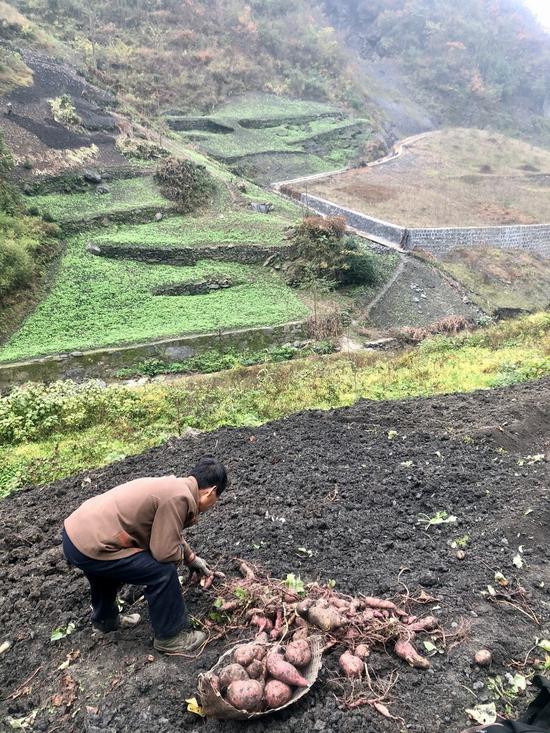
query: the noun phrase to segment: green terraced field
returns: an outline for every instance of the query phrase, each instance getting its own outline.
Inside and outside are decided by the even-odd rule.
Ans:
[[[282,244],[284,231],[292,220],[285,212],[281,213],[277,212],[267,215],[246,211],[230,211],[204,214],[200,216],[177,216],[166,218],[161,221],[140,225],[122,225],[91,234],[88,239],[99,245],[106,244],[129,244],[146,245],[157,247],[216,245],[227,243],[253,244],[270,246]]]
[[[217,110],[214,114],[200,118],[180,116],[173,110],[167,116],[168,123],[188,142],[192,142],[206,152],[219,160],[242,166],[245,174],[263,182],[269,181],[270,175],[289,176],[296,175],[297,165],[295,158],[299,158],[299,170],[301,174],[316,173],[343,167],[359,156],[371,133],[372,127],[370,120],[350,117],[343,111],[331,106],[313,102],[300,102],[271,95],[253,95],[232,101]]]
[[[98,215],[128,211],[138,208],[153,207],[166,208],[170,203],[160,193],[152,177],[137,177],[137,178],[109,181],[107,185],[111,193],[98,195],[93,188],[87,193],[76,193],[69,195],[61,193],[34,196],[28,200],[32,207],[37,207],[41,214],[48,214],[60,223],[90,218]]]
[[[262,268],[231,263],[202,261],[196,267],[180,267],[119,260],[110,260],[88,254],[85,250],[87,235],[70,239],[55,284],[45,299],[0,352],[0,362],[54,353],[151,340],[166,337],[236,328],[279,324],[306,316],[307,309],[297,296],[274,275]],[[205,295],[191,296],[156,296],[151,293],[155,287],[201,279],[211,274],[222,274],[246,282],[242,285]]]

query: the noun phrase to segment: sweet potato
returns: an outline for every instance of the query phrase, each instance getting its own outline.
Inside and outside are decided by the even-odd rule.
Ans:
[[[402,635],[396,642],[394,648],[396,655],[407,662],[410,666],[421,669],[429,669],[431,665],[428,660],[420,655],[413,646],[411,635]]]
[[[342,654],[339,659],[339,664],[346,677],[358,679],[364,674],[365,669],[365,665],[363,661],[348,650]]]
[[[273,624],[270,619],[263,615],[259,614],[254,614],[249,622],[253,626],[257,626],[260,632],[270,632],[273,628]]]
[[[302,677],[295,667],[289,663],[285,661],[281,654],[271,651],[266,658],[266,664],[268,673],[275,679],[290,685],[297,687],[308,687],[309,683],[304,677]]]
[[[320,605],[316,604],[309,609],[308,615],[309,621],[320,629],[325,632],[333,631],[343,625],[344,621],[342,617],[336,609],[332,607],[324,608]]]
[[[256,635],[255,639],[255,643],[261,646],[262,649],[266,649],[261,645],[269,644],[269,638],[266,632],[260,632]]]
[[[283,613],[281,609],[276,610],[275,622],[272,629],[270,633],[270,639],[273,641],[277,640],[282,634],[283,620]]]
[[[218,692],[220,691],[220,687],[219,678],[216,674],[212,674],[209,676],[209,680],[213,689]]]
[[[253,712],[259,710],[261,706],[264,688],[258,681],[250,680],[233,681],[229,686],[226,695],[226,700],[234,707],[240,710],[244,710],[249,712]]]
[[[226,690],[231,683],[235,681],[242,681],[248,679],[248,674],[243,666],[236,664],[231,664],[221,669],[219,676],[219,687],[222,692]]]
[[[302,628],[298,628],[298,630],[294,632],[293,636],[293,640],[303,640],[308,639],[308,634],[309,634],[307,626]]]
[[[428,616],[424,618],[419,620],[418,620],[413,623],[408,625],[411,631],[415,632],[426,631],[431,631],[438,627],[438,619],[432,616]]]
[[[367,644],[359,644],[356,648],[354,653],[355,655],[356,656],[362,660],[365,660],[370,654],[370,650]]]
[[[352,618],[352,623],[359,625],[363,625],[369,623],[375,616],[375,611],[372,609],[366,609]]]
[[[391,611],[401,616],[407,616],[406,612],[398,608],[393,602],[386,600],[373,597],[363,597],[364,603],[369,607],[374,609]]]
[[[255,659],[246,667],[247,675],[252,679],[263,679],[265,675],[266,667],[265,662]]]
[[[311,661],[312,655],[309,643],[305,640],[294,640],[286,646],[285,656],[285,660],[297,668],[302,668],[308,665]]]
[[[239,665],[246,668],[255,658],[256,660],[257,645],[251,644],[247,644],[238,647],[234,650],[233,657],[234,662]]]
[[[310,599],[306,599],[299,602],[296,606],[296,610],[299,615],[303,617],[307,616],[309,609],[313,606],[313,601]]]
[[[271,679],[266,684],[264,692],[264,701],[265,699],[267,709],[274,709],[282,706],[289,702],[293,694],[292,688],[287,684],[275,679]]]

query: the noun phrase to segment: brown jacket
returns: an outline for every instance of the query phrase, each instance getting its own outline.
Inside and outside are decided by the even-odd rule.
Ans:
[[[173,476],[155,478],[140,478],[118,486],[86,501],[64,521],[64,527],[70,539],[79,551],[88,557],[99,560],[114,560],[124,558],[144,550],[149,551],[157,561],[165,563],[172,562],[179,564],[183,560],[189,560],[193,553],[181,535],[183,529],[195,523],[198,513],[199,491],[195,477],[180,478]]]

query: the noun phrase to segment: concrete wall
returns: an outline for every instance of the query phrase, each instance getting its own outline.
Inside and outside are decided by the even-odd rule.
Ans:
[[[328,216],[343,216],[346,220],[349,226],[367,234],[383,239],[395,245],[400,246],[406,235],[406,229],[397,225],[371,217],[356,211],[339,206],[319,197],[307,194],[301,194],[301,202],[317,213]]]
[[[61,379],[72,379],[76,381],[95,378],[100,379],[114,377],[119,369],[136,365],[144,360],[155,359],[167,361],[178,361],[214,349],[221,350],[233,349],[243,351],[247,349],[260,350],[274,344],[282,344],[307,337],[307,327],[305,322],[293,322],[278,326],[262,327],[209,334],[202,334],[170,339],[144,344],[136,344],[123,347],[55,355],[11,364],[0,364],[0,393],[28,381],[49,383]]]
[[[409,229],[370,217],[356,211],[342,207],[315,196],[302,194],[301,202],[317,213],[330,216],[343,216],[350,226],[366,234],[399,246],[408,251],[422,249],[440,258],[453,249],[461,247],[490,246],[505,249],[518,249],[545,257],[550,257],[550,224],[498,226],[494,227],[434,228],[415,228]]]

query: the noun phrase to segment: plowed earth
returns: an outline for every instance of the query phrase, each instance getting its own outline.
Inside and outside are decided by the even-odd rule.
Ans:
[[[457,732],[468,725],[465,709],[488,699],[488,688],[482,685],[490,674],[503,674],[512,660],[524,661],[536,637],[550,637],[548,463],[540,454],[548,453],[550,380],[500,390],[401,402],[364,402],[336,412],[308,412],[252,430],[223,429],[207,435],[172,441],[162,447],[102,469],[45,487],[25,489],[0,503],[1,548],[0,603],[0,642],[11,641],[11,647],[0,656],[0,729],[10,730],[6,717],[34,719],[30,730],[61,731],[165,733],[181,731],[324,731],[386,733],[403,729],[402,724],[383,718],[370,707],[351,711],[339,708],[331,683],[338,654],[328,654],[318,683],[301,702],[279,714],[249,724],[206,722],[186,712],[185,698],[194,695],[197,673],[210,668],[226,646],[226,642],[212,643],[198,660],[154,654],[144,606],[135,606],[146,618],[141,626],[96,639],[90,634],[87,582],[64,563],[59,548],[62,521],[81,501],[118,483],[139,476],[185,473],[202,453],[214,453],[228,464],[234,484],[218,506],[188,534],[197,551],[230,573],[235,555],[265,566],[276,576],[299,573],[304,581],[335,579],[338,591],[393,596],[404,591],[398,575],[413,595],[421,589],[438,598],[440,622],[452,633],[462,618],[471,624],[466,639],[447,654],[436,654],[430,671],[413,670],[382,649],[370,656],[371,673],[383,679],[396,669],[400,677],[387,703],[413,733]],[[514,606],[491,603],[480,592],[493,584],[495,571],[503,572],[512,588],[521,583],[539,625]],[[424,529],[417,521],[420,514],[432,516],[442,509],[457,517],[457,522]],[[216,596],[187,591],[190,610],[198,616],[207,612]],[[472,653],[482,646],[492,649],[495,658],[490,671],[472,666]],[[75,623],[75,632],[60,641],[49,641],[53,628]],[[464,559],[458,559],[450,540],[469,535]],[[522,545],[524,567],[520,570],[511,562]],[[72,651],[74,659],[66,669],[58,669]]]

